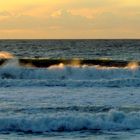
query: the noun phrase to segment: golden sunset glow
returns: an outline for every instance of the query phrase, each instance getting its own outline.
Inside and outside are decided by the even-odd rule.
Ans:
[[[140,38],[140,0],[76,0],[43,0],[0,0],[0,39],[6,38],[10,39],[11,38],[40,38],[44,39],[55,38],[98,38]]]

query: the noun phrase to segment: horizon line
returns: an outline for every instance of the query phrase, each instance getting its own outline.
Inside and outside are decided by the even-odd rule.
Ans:
[[[140,38],[0,38],[0,40],[140,40]]]

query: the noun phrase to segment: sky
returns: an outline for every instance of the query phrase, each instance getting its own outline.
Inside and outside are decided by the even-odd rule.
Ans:
[[[0,0],[0,39],[101,39],[105,38],[108,39],[117,38],[115,39],[124,38],[135,38],[140,39],[140,0]]]

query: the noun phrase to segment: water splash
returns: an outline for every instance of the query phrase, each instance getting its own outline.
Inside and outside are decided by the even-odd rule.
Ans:
[[[61,63],[57,65],[53,65],[49,67],[47,68],[49,69],[64,69],[65,65],[62,63]]]
[[[136,70],[139,66],[138,62],[132,62],[128,63],[129,64],[125,67],[131,70]]]
[[[75,58],[71,60],[70,65],[76,67],[82,66],[81,65],[81,61],[79,59]]]
[[[3,51],[0,51],[0,59],[11,59],[15,57],[11,54],[11,53]]]

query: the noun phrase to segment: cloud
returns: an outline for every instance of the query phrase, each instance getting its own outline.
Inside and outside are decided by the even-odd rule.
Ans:
[[[5,17],[10,16],[11,16],[11,13],[7,11],[2,11],[1,13],[0,11],[0,16],[5,16],[3,17],[7,16]]]
[[[138,18],[140,15],[140,2],[135,0],[81,0],[77,1],[73,0],[52,0],[54,1],[46,0],[35,0],[33,4],[33,0],[24,1],[22,0],[17,2],[16,0],[5,0],[8,2],[2,2],[0,6],[1,11],[0,14],[0,29],[3,33],[0,37],[7,34],[16,36],[16,32],[18,37],[19,35],[23,37],[27,35],[24,34],[29,34],[29,35],[37,38],[37,36],[40,37],[40,36],[49,38],[50,37],[63,37],[72,38],[72,36],[77,37],[96,37],[96,34],[98,37],[107,36],[113,36],[117,35],[128,36],[128,33],[132,33],[132,37],[136,31],[135,36],[138,35],[138,31],[140,28],[140,18]]]
[[[62,10],[58,10],[54,12],[51,14],[52,19],[53,18],[57,18],[61,17],[62,13]]]
[[[81,9],[73,9],[67,10],[72,14],[70,15],[76,16],[76,15],[84,17],[90,19],[94,19],[104,12],[106,10],[101,8],[96,8],[92,9],[91,7],[91,9],[87,8],[83,8]]]

